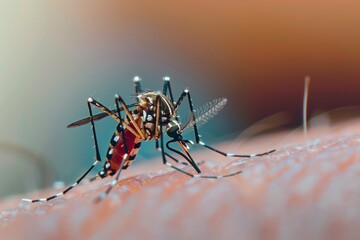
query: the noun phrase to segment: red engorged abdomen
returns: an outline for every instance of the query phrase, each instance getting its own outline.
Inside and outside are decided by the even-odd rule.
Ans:
[[[124,141],[123,136],[120,132],[119,137],[119,139],[116,143],[113,148],[113,152],[111,158],[109,158],[110,167],[108,168],[111,170],[117,171],[119,169],[123,159],[125,153]],[[134,148],[136,136],[131,132],[129,130],[125,129],[124,131],[124,135],[126,139],[126,144],[128,149],[128,153],[132,153],[131,152]],[[131,127],[133,126],[130,122],[129,126]]]

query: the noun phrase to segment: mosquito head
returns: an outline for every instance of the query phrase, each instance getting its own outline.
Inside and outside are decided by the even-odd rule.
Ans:
[[[180,128],[181,130],[181,128],[180,124],[176,121],[175,120],[171,120],[167,125],[166,130],[167,135],[172,138],[176,140],[178,140],[182,139]]]

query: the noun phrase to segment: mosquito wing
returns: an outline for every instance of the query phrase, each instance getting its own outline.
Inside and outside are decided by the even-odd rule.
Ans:
[[[190,118],[188,122],[182,127],[181,132],[183,132],[189,129],[195,125],[200,126],[204,124],[209,120],[215,116],[217,114],[223,109],[227,102],[227,98],[221,98],[210,101],[198,109],[196,111],[196,118],[194,122],[193,117],[194,116],[190,116]]]
[[[92,120],[90,119],[92,118],[88,117],[74,122],[68,125],[67,128],[71,128],[83,125],[88,123]],[[108,116],[110,116],[106,113],[101,113],[93,116],[93,120],[96,121],[104,118]],[[136,103],[128,105],[127,106],[128,108],[133,107],[139,105]],[[116,115],[117,111],[115,108],[115,110],[111,110],[111,112],[115,113]],[[122,111],[124,110],[121,106],[120,109],[120,111]]]

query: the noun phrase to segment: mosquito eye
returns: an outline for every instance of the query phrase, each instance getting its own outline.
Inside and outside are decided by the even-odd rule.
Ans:
[[[167,124],[169,125],[168,126],[166,130],[166,131],[169,137],[175,138],[179,136],[180,128],[179,124],[178,124],[175,122],[171,122]]]

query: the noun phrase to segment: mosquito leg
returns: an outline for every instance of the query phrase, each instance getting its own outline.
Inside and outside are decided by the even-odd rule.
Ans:
[[[170,81],[170,77],[166,76],[164,76],[163,79],[164,84],[163,85],[163,95],[167,96],[168,91],[169,91],[170,99],[173,104],[175,104],[172,92]]]
[[[196,143],[199,143],[200,141],[200,135],[199,135],[195,119],[195,112],[193,108],[192,98],[191,97],[190,93],[188,89],[185,89],[179,98],[174,107],[175,111],[177,110],[177,109],[181,104],[186,96],[188,97],[189,106],[192,118],[192,121],[194,121],[194,124],[193,124],[195,136]]]
[[[136,95],[138,95],[141,91],[142,93],[141,82],[141,78],[139,76],[135,76],[133,79],[135,90]]]
[[[160,143],[161,145],[160,150],[162,154],[163,164],[164,164],[172,168],[189,176],[195,178],[211,178],[215,179],[233,176],[238,174],[242,172],[243,171],[238,171],[230,174],[224,175],[211,175],[193,174],[188,172],[173,165],[168,162],[166,156],[170,156],[169,157],[177,162],[178,162],[178,160],[169,154],[165,152],[164,143],[163,127],[164,126],[160,125]],[[199,172],[200,172],[200,170],[197,166],[193,159],[191,158],[190,154],[186,151],[187,156],[189,157],[193,164],[191,164],[194,168],[196,170]],[[180,152],[179,152],[181,156],[182,156],[186,159],[188,158],[185,156]],[[160,118],[162,117],[161,115]]]
[[[120,124],[123,125],[123,121],[122,119],[121,112],[119,104],[117,100],[117,98],[115,98],[115,103],[118,114],[120,120]],[[126,142],[126,138],[124,134],[124,129],[122,126],[120,133],[121,131],[122,137],[124,144],[125,153],[129,153],[127,144]],[[140,84],[139,87],[141,90]],[[135,77],[134,80],[135,82]]]
[[[249,158],[267,155],[277,150],[274,149],[272,150],[267,152],[256,154],[241,155],[237,154],[230,153],[226,153],[222,151],[216,149],[208,145],[201,141],[200,140],[200,136],[197,127],[195,119],[195,113],[194,113],[192,101],[189,90],[185,89],[179,98],[175,106],[176,110],[180,105],[185,97],[187,96],[188,98],[190,110],[193,117],[192,121],[194,121],[194,128],[196,144],[199,144],[226,157],[240,157]]]
[[[275,149],[265,152],[261,153],[251,154],[245,155],[229,153],[224,152],[210,146],[201,141],[200,140],[198,144],[204,146],[204,147],[209,149],[226,157],[235,157],[250,158],[262,156],[270,154],[276,151]]]
[[[173,105],[174,107],[176,103],[174,101],[173,95],[170,82],[170,77],[166,76],[164,76],[163,79],[164,84],[163,85],[163,95],[167,96],[167,93],[169,93],[170,98],[171,102]],[[179,120],[178,116],[175,116],[175,120],[178,121],[179,121]]]
[[[113,112],[111,111],[103,105],[92,98],[89,98],[88,101],[88,105],[92,104],[97,107],[104,112],[113,118],[119,123],[122,123],[122,125],[139,138],[141,138],[141,136],[126,123],[119,117]],[[121,101],[122,107],[128,115],[128,112],[131,116],[129,109],[128,108],[122,100],[122,104]],[[118,111],[117,109],[118,113],[120,109],[120,111],[122,110],[121,107]],[[139,127],[136,125],[135,125],[135,126]],[[114,97],[116,98],[118,97]],[[117,100],[119,99],[115,99]]]
[[[116,121],[119,123],[120,122],[120,118],[112,111],[110,110],[99,102],[94,99],[90,97],[89,99],[88,97],[88,106],[90,107],[91,104],[95,106],[105,113],[109,115],[111,117]]]
[[[190,154],[188,150],[188,146],[182,141],[170,140],[170,141],[166,143],[166,147],[173,152],[176,153],[181,156],[188,161],[189,164],[199,173],[201,173],[201,171],[199,167]],[[180,143],[179,144],[182,148],[185,153],[185,154],[171,147],[170,148],[170,143],[174,143],[176,142]]]
[[[89,98],[87,102],[90,118],[91,125],[92,131],[93,136],[94,140],[96,155],[96,160],[100,162],[101,162],[101,158],[99,150],[97,138],[93,116],[91,105],[92,104],[93,104],[101,109],[102,109],[101,106],[96,104],[97,102],[95,101],[91,98]]]
[[[187,166],[191,165],[187,162],[181,161],[177,159],[171,155],[165,152],[165,155],[177,163],[180,164]],[[156,150],[160,152],[161,153],[162,151],[159,145],[159,141],[157,139],[156,142],[155,146]],[[201,162],[197,162],[195,163],[199,166],[203,164],[205,162],[203,161],[199,161]]]
[[[159,125],[163,125],[162,124],[160,124],[160,120],[162,123],[161,109],[161,105],[160,96],[158,95],[157,94],[155,102],[156,110],[155,128],[154,140],[155,139],[156,141],[159,137],[160,133],[159,134],[160,128],[159,130]]]
[[[114,180],[111,181],[110,185],[105,192],[104,192],[98,196],[95,200],[95,202],[98,202],[104,199],[109,194],[112,189],[117,183],[119,179],[121,173],[124,166],[124,164],[127,160],[129,155],[127,154],[126,153],[123,157],[120,167],[116,175]]]
[[[210,175],[194,174],[186,171],[173,165],[168,162],[166,156],[171,156],[172,159],[175,159],[171,155],[167,153],[163,150],[164,148],[164,141],[162,131],[161,132],[161,138],[160,143],[161,141],[161,146],[160,150],[162,154],[163,162],[166,165],[182,173],[194,178],[209,178],[216,179],[228,177],[236,175],[241,173],[243,171],[239,171],[232,173],[224,175]]]
[[[73,122],[66,127],[69,128],[80,126],[89,123],[91,121],[90,117],[88,117],[77,121]],[[116,117],[113,116],[108,113],[108,111],[107,111],[99,114],[97,114],[93,116],[93,120],[95,121],[105,118],[103,117],[112,116],[117,121]],[[137,106],[137,103],[132,103],[134,104],[127,105],[128,108]],[[114,114],[118,111],[116,110],[112,110],[110,111]],[[121,109],[120,107],[120,111],[123,111],[122,107]]]
[[[190,173],[169,163],[170,162],[167,162],[164,164],[172,168],[189,176],[195,178],[209,178],[216,179],[228,177],[236,175],[242,173],[242,171],[241,170],[236,172],[224,175],[208,175],[196,174]]]
[[[136,134],[132,127],[130,127],[126,126],[129,131],[130,131],[136,136],[141,139],[145,140],[146,138],[143,132],[140,128],[138,124],[136,122],[134,118],[129,110],[126,105],[124,101],[119,95],[115,95],[115,101],[118,101],[124,110],[128,118],[132,124],[135,128],[136,130]],[[123,121],[124,125],[126,125],[125,122],[124,123]]]
[[[98,143],[97,138],[93,116],[91,105],[92,104],[93,104],[103,111],[109,114],[110,115],[115,115],[116,119],[118,117],[117,116],[105,107],[96,101],[91,98],[89,98],[87,102],[90,118],[91,125],[95,148],[95,156],[96,160],[88,170],[74,183],[62,192],[56,194],[46,198],[42,198],[33,200],[29,199],[23,199],[23,201],[32,202],[42,202],[51,200],[55,198],[64,194],[65,194],[82,181],[85,176],[100,162],[101,162],[101,157],[99,151]]]
[[[22,201],[29,202],[33,202],[31,203],[38,202],[44,202],[48,201],[65,194],[68,192],[82,181],[83,179],[100,161],[96,160],[92,165],[79,179],[70,186],[63,191],[56,194],[48,197],[46,198],[42,198],[31,200],[33,199],[22,199]]]

